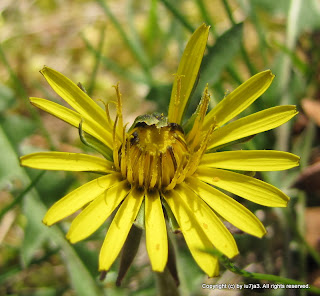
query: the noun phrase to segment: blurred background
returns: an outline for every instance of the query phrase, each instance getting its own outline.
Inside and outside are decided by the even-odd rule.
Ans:
[[[132,123],[136,116],[157,110],[166,113],[174,74],[187,41],[193,31],[204,22],[212,26],[198,86],[189,107],[189,115],[193,112],[206,82],[212,95],[212,106],[252,75],[266,69],[271,69],[276,77],[270,89],[246,111],[244,115],[281,104],[296,104],[300,113],[288,123],[275,130],[258,135],[252,140],[236,148],[243,149],[274,149],[293,152],[301,156],[301,167],[289,171],[255,174],[260,178],[278,187],[292,198],[287,209],[271,209],[250,203],[243,202],[266,226],[268,233],[262,240],[243,234],[234,234],[241,253],[233,261],[240,267],[251,271],[284,276],[320,287],[320,158],[319,141],[320,105],[320,2],[316,0],[151,0],[147,1],[119,0],[115,1],[99,0],[64,1],[60,0],[0,0],[0,267],[0,295],[157,295],[156,281],[150,267],[144,243],[140,247],[138,255],[119,289],[115,284],[119,263],[114,264],[105,281],[99,281],[98,264],[99,250],[109,222],[85,241],[73,246],[64,238],[72,219],[67,219],[52,228],[45,227],[41,221],[48,207],[68,192],[96,176],[87,173],[43,172],[21,168],[17,157],[32,152],[50,150],[94,153],[80,142],[77,130],[32,106],[28,100],[29,96],[45,98],[64,104],[47,84],[39,72],[44,65],[54,68],[75,82],[81,82],[93,100],[106,102],[115,98],[114,85],[119,82],[123,97],[125,122]],[[258,283],[234,274],[221,267],[220,277],[208,279],[194,262],[180,235],[175,241],[181,295],[307,295],[309,291],[297,290],[202,290],[202,284],[231,283]]]

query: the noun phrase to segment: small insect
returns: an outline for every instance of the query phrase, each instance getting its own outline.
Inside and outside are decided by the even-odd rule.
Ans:
[[[155,113],[142,115],[137,117],[134,122],[130,129],[131,130],[137,127],[145,127],[154,125],[158,128],[167,127],[169,127],[171,131],[180,131],[183,135],[184,133],[183,129],[179,124],[175,123],[170,123],[169,124],[168,119],[163,113],[153,112]],[[134,132],[133,134],[134,138],[135,138]]]
[[[154,125],[159,128],[163,127],[168,126],[168,120],[166,116],[165,117],[163,113],[153,112],[155,113],[142,115],[137,117],[134,122],[130,129],[130,130],[137,127],[144,127]]]

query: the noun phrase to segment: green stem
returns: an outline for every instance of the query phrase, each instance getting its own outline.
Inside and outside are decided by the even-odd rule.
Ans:
[[[156,272],[155,273],[158,290],[160,296],[178,296],[180,295],[179,290],[173,278],[167,268],[165,268],[165,269],[162,273]]]
[[[0,277],[0,284],[2,284],[6,282],[8,278],[12,280],[16,274],[18,274],[21,270],[21,268],[17,265],[14,266],[10,268],[10,269],[6,271],[2,270]]]
[[[212,25],[212,27],[214,35],[216,35],[216,31],[213,25],[213,22],[212,22],[210,17],[208,13],[208,9],[206,8],[204,3],[203,0],[196,0],[198,6],[201,14],[203,18],[206,23]]]
[[[299,285],[306,286],[307,284],[303,282],[291,279],[278,276],[274,275],[266,274],[251,272],[241,269],[233,264],[228,258],[218,251],[216,250],[210,250],[210,253],[216,256],[218,256],[221,262],[225,267],[227,269],[234,273],[242,276],[248,278],[259,280],[265,280],[277,283],[288,285]],[[314,286],[308,285],[308,291],[312,292],[313,293],[320,294],[320,288],[318,288]]]
[[[297,42],[299,21],[302,4],[302,0],[291,0],[288,12],[286,38],[286,45],[289,50],[294,51]],[[294,103],[294,98],[291,86],[292,80],[291,72],[292,68],[292,62],[289,56],[284,56],[280,74],[279,72],[279,77],[281,77],[279,87],[281,100],[280,104],[285,105]],[[278,150],[285,151],[289,151],[289,146],[291,134],[291,124],[285,124],[280,126],[277,132],[277,137],[275,147]],[[292,270],[291,265],[293,265],[294,260],[292,252],[290,252],[289,245],[292,238],[289,231],[285,231],[285,235],[284,244],[286,248],[284,251],[288,255],[284,258],[286,259],[284,272],[286,276],[290,276]],[[279,217],[282,222],[282,230],[292,229],[295,231],[297,226],[295,220],[291,225],[289,221],[296,218],[293,218],[294,213],[294,209],[290,209],[290,211],[281,211]],[[288,172],[282,174],[284,178]]]
[[[20,202],[23,198],[38,182],[42,177],[44,175],[45,171],[41,171],[36,178],[15,198],[11,203],[1,210],[0,215],[0,221],[7,212],[11,210],[14,206]]]
[[[217,39],[219,36],[215,28],[213,20],[212,20],[207,12],[208,10],[205,5],[203,1],[204,0],[196,0],[197,4],[198,4],[199,10],[203,18],[207,24],[211,26],[213,34]],[[226,67],[227,71],[233,80],[238,84],[242,84],[243,82],[243,80],[233,65],[227,65]]]
[[[244,81],[236,70],[232,65],[228,65],[227,68],[227,70],[232,79],[238,84],[239,84],[239,85],[243,83]]]
[[[1,284],[5,283],[8,279],[11,280],[13,279],[15,275],[22,271],[22,268],[20,264],[16,264],[18,265],[14,265],[7,270],[2,270],[2,274],[0,276],[0,284]],[[40,258],[32,260],[29,266],[34,265],[38,265],[48,260],[52,255],[57,254],[60,249],[61,248],[56,248],[58,249],[51,250],[48,252],[47,252]],[[26,269],[23,270],[26,271]]]
[[[95,86],[96,78],[98,70],[101,60],[101,54],[104,42],[105,34],[105,27],[104,25],[101,29],[99,42],[98,45],[97,53],[95,56],[95,61],[94,66],[92,72],[90,76],[90,80],[88,90],[87,92],[89,96],[91,96],[93,92]]]
[[[111,59],[109,59],[106,57],[101,55],[100,54],[89,41],[85,36],[84,34],[80,34],[81,37],[86,47],[93,55],[98,56],[100,55],[100,59],[101,63],[103,64],[106,69],[111,70],[121,76],[128,80],[130,80],[137,83],[140,83],[149,85],[147,80],[145,76],[141,77],[139,77],[135,74],[129,72],[127,68],[120,67],[120,65],[119,65]]]
[[[21,81],[14,71],[6,57],[6,56],[2,47],[1,42],[0,44],[0,60],[3,64],[7,70],[9,74],[12,81],[16,87],[15,91],[16,91],[17,96],[22,98],[26,98],[28,97],[28,93],[27,93],[25,88]],[[22,102],[25,107],[30,113],[33,119],[36,121],[37,125],[40,129],[42,134],[47,140],[51,150],[55,150],[55,145],[54,145],[49,133],[48,132],[45,128],[43,124],[40,116],[30,104],[26,104],[26,100],[22,100]]]
[[[268,65],[268,59],[266,49],[268,48],[268,44],[266,40],[266,34],[260,22],[260,20],[256,11],[256,3],[255,5],[253,1],[251,4],[251,9],[250,16],[253,23],[258,36],[259,42],[259,46],[262,58],[265,65]]]
[[[194,32],[195,30],[195,29],[188,21],[184,16],[184,15],[179,12],[179,10],[171,3],[174,3],[174,1],[171,1],[171,2],[167,0],[161,0],[161,1],[167,8],[175,17],[177,19],[191,32]]]
[[[308,252],[312,257],[318,265],[319,267],[320,265],[320,256],[318,252],[311,246],[308,243],[305,239],[305,237],[299,232],[298,231],[297,235],[306,248]]]
[[[227,13],[229,19],[233,25],[236,23],[235,19],[234,19],[232,11],[230,6],[227,0],[222,0],[222,2]]]
[[[151,86],[152,82],[149,61],[148,61],[146,56],[144,52],[142,52],[141,48],[129,38],[123,29],[121,25],[117,19],[111,11],[106,2],[107,1],[100,0],[96,0],[100,5],[103,9],[106,15],[111,21],[117,30],[123,40],[144,70],[146,78],[151,83],[149,83]]]
[[[192,33],[196,30],[195,29],[188,21],[178,10],[172,3],[167,0],[161,0],[162,2],[166,7],[182,24],[188,30]],[[206,9],[202,0],[197,0],[198,5],[201,13],[205,21],[209,25],[213,28],[213,33],[215,37],[219,37],[215,30],[213,24],[213,23],[210,19],[209,15],[206,13]],[[244,82],[238,73],[232,65],[227,65],[226,68],[231,77],[233,78],[236,83],[241,84]],[[209,49],[208,45],[207,48]]]
[[[298,35],[298,30],[300,13],[302,5],[302,0],[291,0],[289,10],[287,22],[286,45],[289,51],[294,51]],[[289,56],[285,56],[282,66],[280,76],[281,77],[280,84],[280,94],[282,98],[280,104],[283,105],[292,104],[293,102],[292,93],[290,92],[291,74],[291,68],[292,64],[291,60]],[[290,125],[286,124],[279,127],[278,131],[277,146],[276,144],[277,149],[284,151],[288,151],[289,142],[290,136]]]
[[[307,281],[307,254],[309,250],[308,250],[307,246],[309,246],[303,237],[300,237],[301,233],[305,233],[306,225],[306,216],[305,218],[306,210],[306,197],[304,193],[305,192],[299,192],[298,197],[296,201],[296,205],[294,208],[296,216],[296,222],[295,224],[291,224],[291,226],[294,230],[295,233],[296,231],[296,235],[300,240],[301,242],[298,251],[298,255],[297,262],[299,266],[299,279],[303,281]],[[307,294],[305,293],[301,293],[301,296],[305,296]]]
[[[304,236],[302,235],[301,230],[298,229],[298,227],[292,227],[292,230],[297,239],[301,242],[307,251],[312,257],[316,263],[320,266],[320,256],[316,250],[311,246],[309,244],[306,240]],[[289,225],[296,225],[294,218],[293,219],[292,215],[287,215],[286,217],[288,220]],[[303,199],[300,195],[299,200]]]
[[[249,58],[249,56],[243,42],[241,42],[241,46],[240,48],[242,56],[249,71],[251,75],[253,75],[257,73],[257,70],[251,62]],[[223,4],[228,16],[230,21],[233,24],[231,25],[236,25],[236,22],[233,16],[231,8],[227,0],[222,0]]]

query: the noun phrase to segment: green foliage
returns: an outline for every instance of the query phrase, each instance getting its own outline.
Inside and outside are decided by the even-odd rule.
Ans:
[[[120,81],[125,113],[129,115],[130,126],[138,115],[156,111],[167,113],[172,85],[182,50],[192,31],[204,22],[211,25],[209,40],[201,68],[197,87],[194,91],[186,114],[192,115],[207,83],[211,95],[211,106],[221,100],[227,91],[232,90],[254,73],[270,68],[276,77],[270,89],[250,107],[250,113],[280,104],[296,104],[301,112],[295,123],[284,125],[281,130],[262,134],[247,142],[236,144],[243,149],[275,149],[291,151],[301,156],[301,167],[307,169],[319,143],[317,128],[299,106],[303,98],[319,99],[319,47],[320,9],[317,1],[224,0],[214,1],[207,0],[171,1],[167,0],[133,1],[82,0],[65,2],[53,1],[32,1],[23,7],[14,1],[5,1],[1,10],[0,65],[0,230],[0,265],[0,295],[128,295],[143,296],[156,294],[156,281],[148,262],[143,236],[138,252],[120,288],[115,287],[119,265],[113,266],[104,281],[98,281],[98,254],[109,222],[85,241],[73,246],[64,237],[71,223],[68,219],[48,229],[41,221],[50,206],[73,188],[86,182],[89,177],[85,174],[67,174],[59,172],[38,172],[20,167],[19,156],[29,151],[87,149],[77,137],[77,131],[59,123],[31,106],[28,101],[27,96],[37,96],[49,99],[59,100],[49,89],[38,72],[44,64],[55,68],[76,82],[81,81],[95,100],[114,101],[116,96],[111,86]],[[270,231],[268,236],[259,241],[235,230],[241,253],[234,261],[240,266],[247,266],[252,263],[270,277],[266,278],[256,273],[246,273],[224,257],[220,280],[228,275],[227,269],[250,279],[277,281],[279,275],[299,281],[311,283],[316,274],[313,268],[320,262],[318,253],[306,241],[304,227],[308,207],[317,205],[319,196],[316,190],[299,192],[291,187],[301,173],[301,168],[285,173],[264,173],[257,176],[287,192],[291,197],[290,208],[284,211],[252,206],[257,215],[264,217],[263,222]],[[185,245],[181,235],[177,235],[174,245],[177,256],[181,295],[203,295],[202,282],[215,283],[220,279],[207,279],[197,266]],[[101,152],[101,145],[82,132],[82,141]],[[179,227],[173,216],[168,218],[172,228],[177,231]],[[285,295],[286,291],[280,289],[267,295]],[[110,151],[102,151],[110,159]]]
[[[6,110],[6,109],[11,107],[14,102],[14,94],[10,88],[2,84],[0,84],[0,98],[1,96],[0,105],[0,112],[2,112]]]

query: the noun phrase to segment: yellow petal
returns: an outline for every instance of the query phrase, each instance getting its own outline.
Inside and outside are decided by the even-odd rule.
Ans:
[[[113,145],[113,140],[112,135],[109,131],[105,129],[95,122],[91,117],[85,119],[78,113],[70,109],[53,102],[43,99],[39,98],[31,97],[30,102],[35,106],[42,110],[43,110],[64,121],[78,128],[81,121],[83,118],[83,123],[82,127],[84,131],[91,135],[103,143],[111,149]]]
[[[206,115],[203,128],[208,130],[213,123],[218,127],[219,127],[226,123],[243,111],[265,92],[271,84],[274,77],[270,70],[268,70],[259,73],[253,76],[229,94],[221,101]]]
[[[146,191],[145,206],[145,218],[146,240],[146,245],[148,253],[152,266],[152,270],[162,272],[166,265],[168,257],[168,245],[166,225],[164,218],[164,214],[162,209],[162,205],[160,199],[159,193],[156,189],[155,191]]]
[[[127,180],[120,182],[116,182],[114,186],[105,191],[87,206],[74,220],[71,225],[69,232],[67,233],[67,237],[71,243],[75,243],[86,238],[99,228],[105,221],[125,197],[129,193],[130,189],[127,184]]]
[[[287,105],[289,106],[279,106],[267,109],[253,114],[237,120],[226,125],[218,129],[213,132],[208,145],[208,149],[209,149],[246,137],[266,131],[277,127],[283,124],[289,120],[293,117],[298,113],[295,106]]]
[[[175,191],[178,193],[185,204],[191,211],[196,219],[211,242],[219,251],[223,253],[230,258],[231,258],[238,254],[238,249],[235,240],[231,234],[220,220],[216,215],[202,199],[198,196],[186,185],[183,183],[180,185],[176,186]]]
[[[107,160],[97,157],[89,155],[77,153],[57,152],[37,152],[39,153],[34,153],[23,156],[19,159],[22,166],[30,167],[35,169],[52,170],[75,171],[83,171],[102,172],[107,173],[114,172],[113,167],[113,163]]]
[[[293,154],[286,152],[270,150],[243,150],[239,151],[228,151],[212,153],[204,154],[199,165],[199,166],[203,166],[226,169],[234,170],[253,171],[273,171],[284,170],[292,168],[298,166],[300,158]]]
[[[65,196],[53,205],[47,212],[43,220],[43,223],[50,226],[57,222],[74,213],[90,202],[105,191],[110,187],[120,180],[120,173],[115,173],[109,175],[100,177],[89,182],[74,190]]]
[[[180,124],[188,101],[192,90],[196,81],[206,45],[208,37],[209,29],[210,27],[203,24],[194,32],[189,41],[185,49],[180,62],[175,78],[172,90],[168,114],[168,118],[169,122],[176,123]]]
[[[191,253],[193,257],[202,270],[210,277],[217,276],[219,272],[219,267],[217,258],[203,251],[204,250],[209,250],[213,248],[213,246],[196,219],[193,213],[186,205],[183,201],[180,196],[175,190],[170,190],[172,191],[162,192],[163,196],[171,209],[179,225],[186,242]]]
[[[138,213],[142,202],[144,197],[144,192],[136,189],[133,189],[128,195],[120,207],[115,216],[109,228],[100,252],[99,261],[99,271],[108,271],[121,250],[122,247],[126,239],[134,221]]]
[[[200,167],[197,171],[198,178],[205,182],[215,186],[242,197],[253,202],[266,206],[273,207],[286,207],[290,198],[277,188],[267,183],[249,176],[237,173],[219,169]]]
[[[83,91],[74,83],[69,79],[60,73],[48,67],[44,67],[40,72],[41,72],[47,81],[56,93],[85,118],[91,118],[95,120],[98,124],[105,128],[109,128],[109,132],[112,133],[112,127],[109,126],[105,112]]]
[[[266,231],[263,225],[257,217],[247,209],[239,203],[230,197],[216,189],[208,185],[193,177],[189,177],[186,181],[187,185],[199,196],[215,211],[222,217],[229,222],[238,228],[250,234],[258,237],[262,237],[266,232]]]

